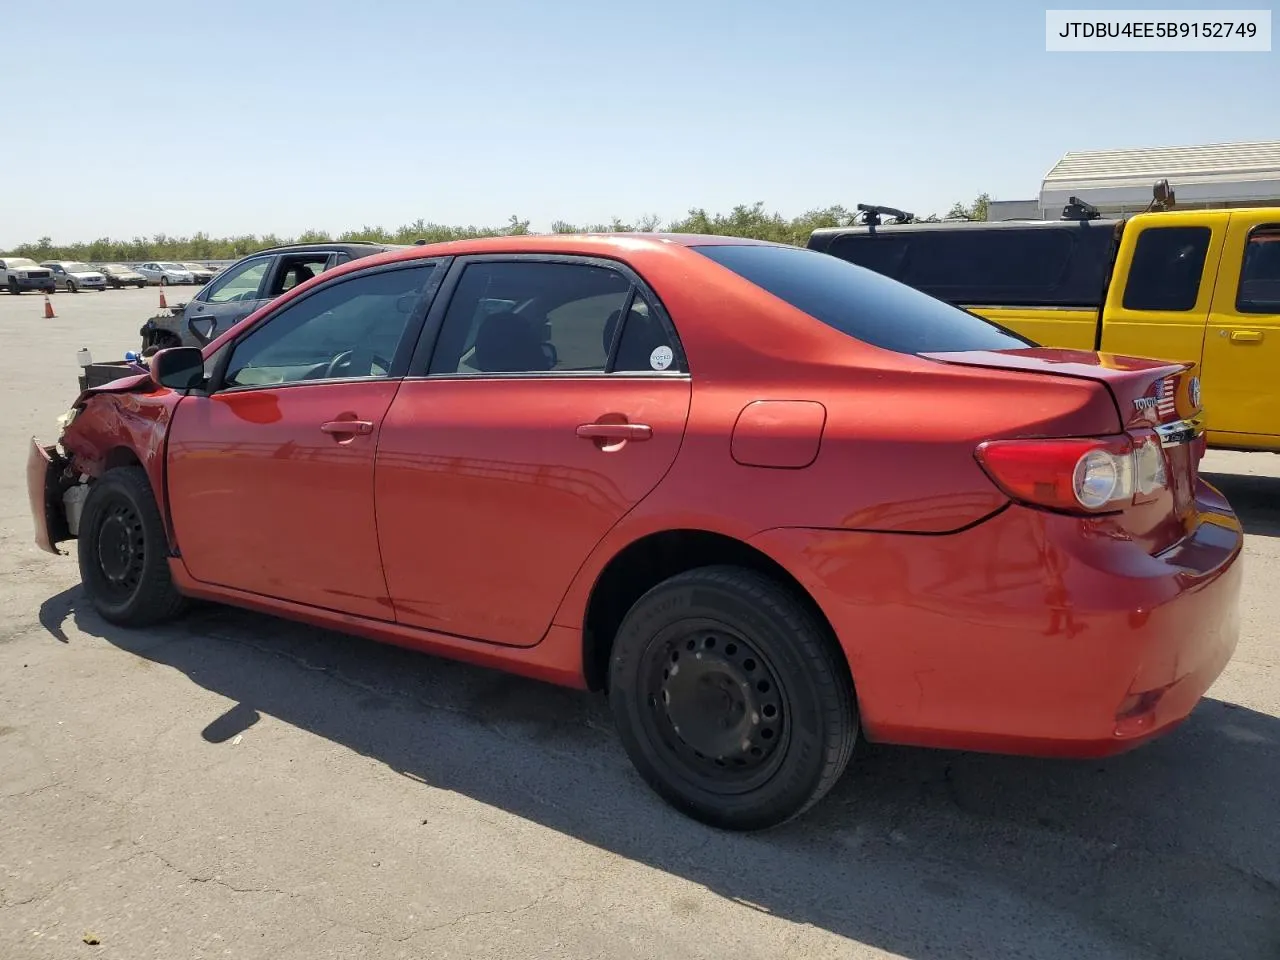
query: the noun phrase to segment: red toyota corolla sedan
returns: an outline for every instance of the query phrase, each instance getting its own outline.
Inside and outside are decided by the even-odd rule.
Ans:
[[[179,614],[188,597],[220,601],[568,685],[607,690],[624,746],[647,783],[682,812],[723,828],[760,829],[796,816],[821,798],[843,772],[856,740],[1074,757],[1118,753],[1185,719],[1233,654],[1243,532],[1227,501],[1199,477],[1198,383],[1183,364],[1037,348],[994,324],[826,253],[707,235],[515,236],[413,247],[349,263],[297,286],[205,347],[160,351],[147,371],[81,395],[57,444],[32,443],[28,473],[37,542],[48,551],[75,537],[85,591],[105,620],[138,627]]]

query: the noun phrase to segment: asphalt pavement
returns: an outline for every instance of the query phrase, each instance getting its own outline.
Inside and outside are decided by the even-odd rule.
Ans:
[[[0,296],[0,513],[3,627],[0,631],[0,957],[11,960],[99,957],[115,960],[391,958],[790,958],[1276,960],[1280,953],[1280,457],[1211,452],[1204,468],[1235,504],[1248,529],[1242,637],[1233,662],[1184,726],[1136,752],[1100,762],[1047,761],[862,745],[837,789],[802,821],[752,837],[714,832],[679,816],[645,789],[621,750],[602,699],[232,609],[209,606],[166,628],[125,632],[95,617],[80,589],[75,557],[43,554],[33,545],[23,469],[29,437],[56,438],[56,420],[75,396],[79,347],[105,361],[138,347],[138,327],[157,310],[157,289],[52,296],[56,317],[44,320],[42,295]],[[188,298],[191,288],[166,291],[170,304]]]

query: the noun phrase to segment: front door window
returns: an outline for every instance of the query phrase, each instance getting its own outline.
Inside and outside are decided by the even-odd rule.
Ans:
[[[234,347],[223,382],[226,387],[243,387],[331,379],[356,379],[388,377],[412,315],[435,266],[427,264],[406,269],[386,270],[334,283],[296,301],[246,336]]]
[[[205,298],[210,303],[223,303],[256,300],[266,271],[271,262],[270,256],[250,261],[230,270],[211,284]]]

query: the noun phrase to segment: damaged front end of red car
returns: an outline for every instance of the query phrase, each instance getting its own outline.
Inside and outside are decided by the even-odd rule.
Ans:
[[[159,388],[144,369],[138,373],[82,391],[70,409],[58,418],[60,433],[56,442],[48,445],[33,437],[28,450],[26,469],[27,488],[34,529],[34,541],[41,550],[57,555],[65,554],[58,544],[77,538],[81,511],[91,485],[106,469],[124,462],[138,462],[154,478],[163,471],[163,441],[173,404],[172,394]]]

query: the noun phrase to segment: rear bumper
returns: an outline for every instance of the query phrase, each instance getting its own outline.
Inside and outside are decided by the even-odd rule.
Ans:
[[[978,526],[951,536],[914,536],[807,530],[771,530],[752,541],[797,576],[828,616],[847,655],[857,690],[863,726],[868,739],[925,746],[1033,755],[1092,757],[1122,752],[1173,728],[1186,718],[1229,661],[1237,642],[1243,532],[1228,505],[1212,488],[1202,484],[1197,520],[1186,539],[1154,558],[1098,518],[1079,519],[1013,506]]]
[[[54,445],[42,445],[33,438],[28,453],[26,474],[29,502],[35,533],[34,542],[44,551],[55,554],[62,554],[56,544],[71,538],[61,498],[62,490],[62,475],[66,464]]]

